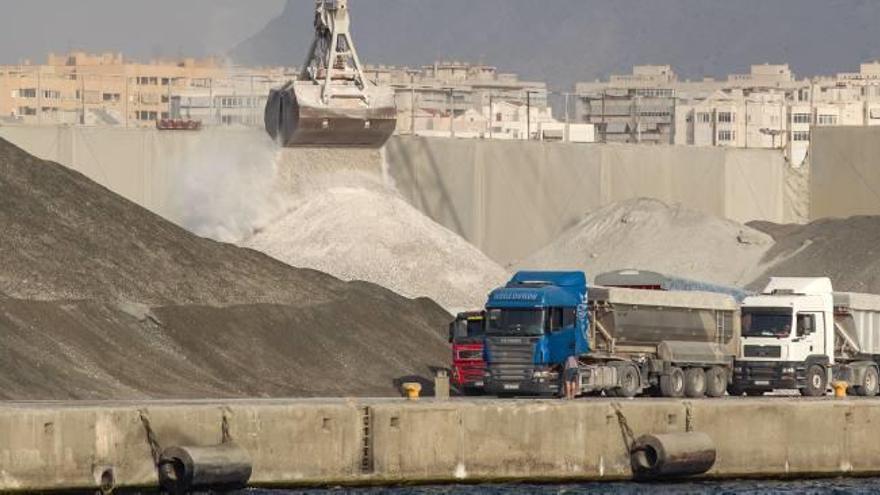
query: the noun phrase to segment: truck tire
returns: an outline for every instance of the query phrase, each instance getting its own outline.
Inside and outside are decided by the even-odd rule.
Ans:
[[[619,377],[618,381],[619,385],[614,391],[616,397],[623,397],[627,398],[634,397],[641,391],[639,371],[634,365],[626,365],[618,368]]]
[[[805,387],[800,389],[800,393],[804,396],[816,397],[825,395],[827,384],[827,378],[825,370],[822,366],[817,365],[813,365],[808,367],[805,378]]]
[[[666,373],[660,377],[660,384],[661,394],[665,397],[671,397],[676,398],[683,397],[685,389],[685,382],[684,373],[681,368],[675,367],[671,367]]]
[[[684,374],[685,382],[685,395],[690,398],[699,398],[705,396],[707,387],[706,375],[703,368],[687,368]]]
[[[855,393],[860,396],[868,396],[872,397],[877,395],[880,390],[880,376],[876,367],[872,366],[868,366],[864,373],[860,384],[854,387]]]
[[[722,397],[727,389],[727,373],[725,369],[718,366],[713,366],[706,373],[706,394],[710,397]]]

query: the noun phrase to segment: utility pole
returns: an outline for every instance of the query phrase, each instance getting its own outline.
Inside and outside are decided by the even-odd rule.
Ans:
[[[454,124],[454,88],[449,88],[449,91],[447,101],[447,108],[449,112],[450,136],[454,138],[455,137]]]
[[[411,135],[415,136],[416,132],[415,127],[416,109],[414,80],[416,71],[410,69],[409,73],[410,77],[410,97],[411,99],[410,104]]]
[[[77,74],[80,79],[80,96],[81,108],[80,125],[85,125],[85,118],[86,114],[85,103],[85,78],[84,74]]]
[[[531,137],[531,114],[530,110],[531,106],[531,92],[527,90],[526,92],[527,102],[527,111],[526,115],[527,125],[527,130],[525,139],[530,141]]]
[[[493,129],[495,120],[494,111],[494,95],[489,94],[489,139],[493,139],[494,135],[493,134]]]

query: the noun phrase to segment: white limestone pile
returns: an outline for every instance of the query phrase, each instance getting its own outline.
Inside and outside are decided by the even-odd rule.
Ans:
[[[452,313],[482,307],[489,291],[506,281],[508,272],[458,235],[433,221],[408,203],[373,170],[367,171],[350,169],[334,172],[328,167],[323,173],[309,174],[307,180],[289,184],[289,207],[286,214],[259,230],[240,244],[263,252],[289,265],[316,269],[346,280],[361,280],[375,283],[407,297],[429,297]]]
[[[514,266],[521,268],[561,269],[582,269],[591,277],[607,271],[630,268],[657,271],[666,274],[734,286],[744,286],[762,271],[759,265],[763,256],[774,245],[771,237],[747,226],[677,205],[668,205],[658,200],[641,198],[615,203],[591,213],[565,232],[555,241]]]

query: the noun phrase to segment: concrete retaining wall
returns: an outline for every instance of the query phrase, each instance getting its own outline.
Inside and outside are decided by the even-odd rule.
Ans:
[[[550,143],[519,141],[488,141],[398,137],[387,143],[386,154],[390,174],[405,197],[431,218],[463,236],[498,262],[507,263],[522,258],[549,243],[588,213],[613,202],[638,197],[648,197],[677,203],[718,216],[740,221],[763,220],[785,223],[797,221],[786,204],[785,173],[787,165],[777,151],[692,147]]]
[[[781,223],[797,222],[787,198],[786,163],[778,151],[692,147],[554,143],[399,137],[391,138],[385,149],[388,174],[406,199],[430,217],[468,240],[502,265],[522,258],[547,244],[588,213],[613,202],[636,197],[647,197],[683,204],[691,208],[739,221],[766,220]],[[258,174],[271,174],[274,146],[263,131],[252,129],[210,129],[199,132],[162,132],[150,129],[67,127],[12,127],[0,127],[0,135],[39,157],[68,165],[108,188],[180,225],[190,203],[201,199],[184,196],[253,179],[239,171],[240,167],[259,168]],[[200,181],[215,185],[204,191],[197,186]],[[233,187],[215,194],[235,194]]]
[[[288,400],[164,403],[9,403],[0,405],[0,491],[96,488],[103,474],[111,471],[117,487],[155,486],[157,482],[142,417],[147,419],[160,445],[210,445],[220,443],[222,417],[228,418],[231,438],[249,452],[254,462],[252,484],[262,486],[289,486],[410,482],[465,482],[519,480],[607,480],[631,478],[624,422],[636,436],[647,433],[703,431],[714,440],[719,454],[709,477],[875,474],[880,472],[880,447],[874,439],[874,426],[880,422],[880,400],[858,400],[765,398],[717,400],[628,400],[528,401],[470,400],[405,402],[401,400]]]
[[[819,126],[812,129],[809,159],[811,170],[811,192],[810,219],[833,217],[842,218],[857,215],[880,215],[880,141],[880,127],[861,126],[857,127],[835,127]]]

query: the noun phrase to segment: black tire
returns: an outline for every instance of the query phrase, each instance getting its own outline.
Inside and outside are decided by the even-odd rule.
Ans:
[[[800,392],[803,396],[816,397],[825,395],[827,386],[827,378],[825,370],[822,366],[816,365],[812,365],[807,369],[805,379],[805,387],[800,389]]]
[[[722,397],[727,389],[727,372],[723,367],[715,366],[709,369],[706,373],[706,395],[713,398]]]
[[[872,397],[880,393],[880,374],[875,366],[869,366],[866,370],[859,385],[854,387],[854,392],[860,396],[868,396]]]
[[[746,395],[751,397],[762,396],[764,395],[766,391],[762,389],[745,389],[745,393]]]
[[[688,368],[685,372],[685,395],[690,398],[700,398],[705,396],[706,392],[706,376],[704,370],[701,368]]]
[[[742,396],[745,392],[742,388],[738,387],[737,385],[732,384],[727,387],[727,392],[730,396],[734,397],[738,397]]]
[[[660,377],[660,387],[662,396],[666,397],[679,398],[684,396],[685,386],[685,382],[684,373],[681,368],[675,367],[671,367],[666,373]]]
[[[615,389],[616,395],[618,397],[630,398],[638,395],[641,390],[639,371],[634,365],[625,365],[618,368],[619,377],[618,382],[621,385]]]

